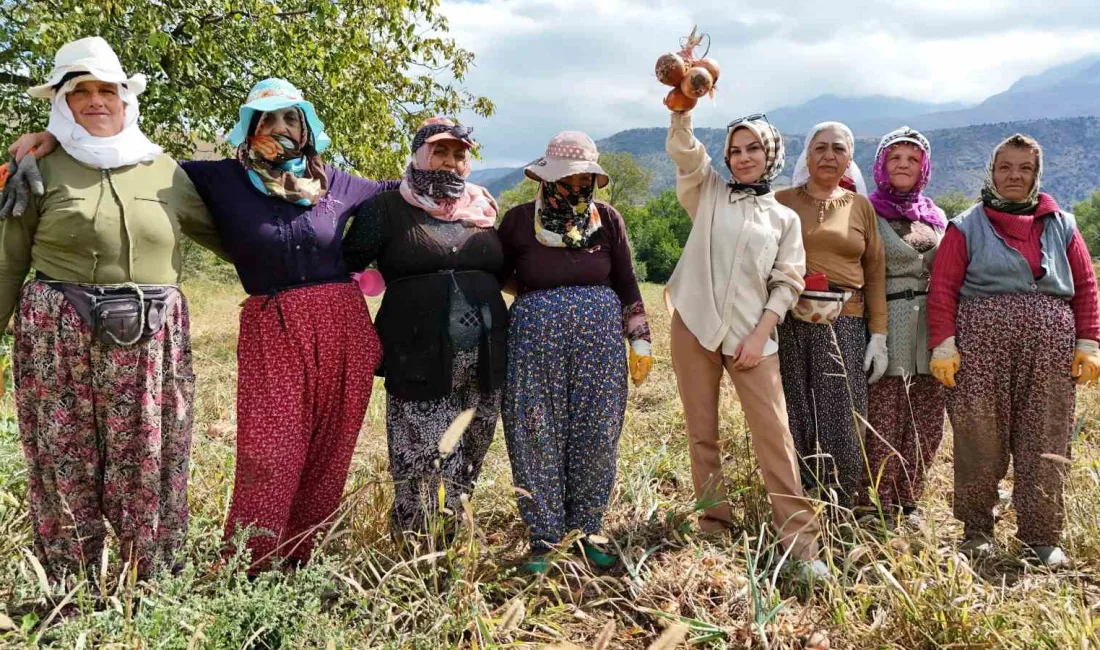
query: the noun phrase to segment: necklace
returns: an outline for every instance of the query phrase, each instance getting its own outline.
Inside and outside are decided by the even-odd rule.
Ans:
[[[819,224],[824,222],[828,212],[837,207],[845,205],[851,202],[854,196],[854,193],[844,190],[840,196],[834,198],[820,199],[810,194],[805,185],[799,187],[799,193],[818,207],[818,212],[817,221]]]

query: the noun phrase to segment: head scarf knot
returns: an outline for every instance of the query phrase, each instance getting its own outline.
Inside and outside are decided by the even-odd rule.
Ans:
[[[855,153],[854,148],[855,142],[853,132],[843,123],[832,121],[816,124],[809,132],[803,144],[803,148],[796,163],[792,178],[792,186],[797,187],[807,183],[810,176],[808,166],[808,154],[811,144],[816,136],[823,131],[830,129],[840,132],[844,137],[849,148],[850,160],[840,182],[840,186],[857,193],[866,196],[867,192],[865,181],[859,168],[855,161]]]
[[[736,121],[728,130],[725,143],[725,164],[730,171],[732,179],[729,184],[731,198],[738,192],[760,196],[771,192],[771,184],[781,173],[785,163],[785,149],[782,136],[778,129],[764,119]],[[765,167],[762,176],[754,183],[742,183],[733,176],[729,153],[735,131],[743,128],[754,134],[761,143],[765,152]]]
[[[931,146],[927,138],[917,131],[905,126],[885,135],[879,143],[873,168],[873,178],[877,188],[868,196],[878,215],[890,220],[905,219],[914,222],[919,221],[939,230],[946,228],[946,217],[931,199],[921,193],[930,180],[931,168]],[[888,158],[893,148],[903,142],[917,146],[923,153],[918,179],[912,188],[906,192],[898,191],[891,185],[887,165]]]

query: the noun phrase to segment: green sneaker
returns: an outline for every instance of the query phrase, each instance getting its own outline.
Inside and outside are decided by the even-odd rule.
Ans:
[[[525,573],[532,575],[543,575],[547,574],[552,566],[552,562],[549,559],[548,554],[531,554],[526,561],[520,565],[521,570]]]
[[[615,566],[618,562],[618,558],[614,555],[601,550],[598,546],[587,540],[581,540],[584,555],[592,564],[601,569],[607,569]]]

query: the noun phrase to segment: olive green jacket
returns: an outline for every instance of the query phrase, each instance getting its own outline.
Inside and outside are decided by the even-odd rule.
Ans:
[[[33,198],[24,216],[0,221],[0,329],[6,326],[18,302],[21,288],[30,267],[60,281],[110,285],[128,282],[143,284],[178,284],[181,272],[180,235],[186,235],[225,259],[212,217],[183,169],[171,158],[163,154],[150,162],[102,171],[81,163],[59,148],[38,162],[46,190],[44,196]]]

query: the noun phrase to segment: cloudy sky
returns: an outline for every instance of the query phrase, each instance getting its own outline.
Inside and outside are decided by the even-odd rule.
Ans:
[[[668,117],[661,101],[666,91],[653,77],[653,64],[661,52],[678,49],[678,41],[696,24],[713,38],[711,54],[724,68],[715,105],[702,101],[695,112],[697,123],[716,127],[736,116],[802,102],[823,93],[846,95],[886,94],[927,101],[979,101],[1010,86],[1018,77],[1100,52],[1100,11],[1095,0],[775,0],[764,2],[720,0],[442,0],[453,38],[476,55],[475,65],[464,83],[467,90],[492,98],[498,110],[490,120],[464,115],[482,144],[483,167],[522,165],[539,155],[550,135],[564,129],[582,129],[597,139],[627,128],[665,126]]]

